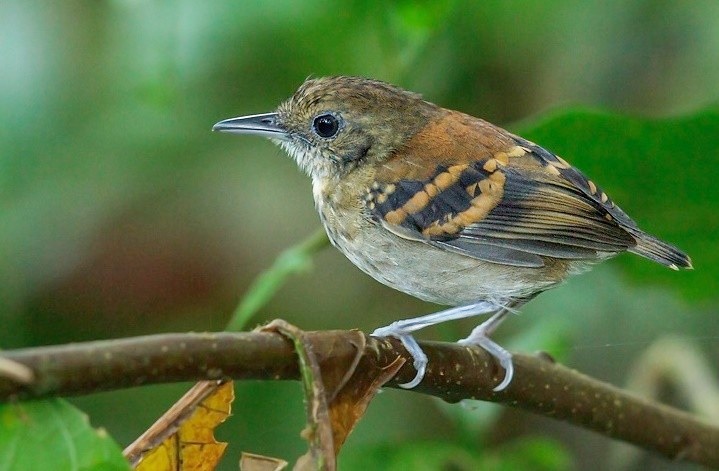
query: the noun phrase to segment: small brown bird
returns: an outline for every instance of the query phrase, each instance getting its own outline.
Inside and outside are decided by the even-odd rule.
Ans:
[[[488,337],[509,313],[540,293],[595,263],[627,250],[674,269],[692,268],[688,255],[642,231],[595,183],[558,156],[533,143],[481,119],[426,102],[419,95],[376,80],[340,76],[307,80],[276,112],[228,119],[217,123],[212,130],[265,136],[281,146],[312,179],[313,195],[320,218],[332,243],[364,272],[388,286],[430,302],[455,307],[432,314],[396,322],[374,331],[372,335],[397,337],[413,357],[417,376],[404,387],[415,387],[423,378],[428,359],[410,333],[437,323],[486,314],[493,314],[460,343],[481,346],[496,358],[505,371],[504,379],[494,390],[502,390],[511,382],[513,371],[511,354]]]

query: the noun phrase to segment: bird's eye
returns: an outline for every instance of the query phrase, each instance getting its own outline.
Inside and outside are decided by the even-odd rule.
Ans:
[[[325,113],[315,117],[313,121],[313,128],[315,133],[322,138],[332,138],[336,136],[340,129],[340,119],[335,114],[329,113]]]

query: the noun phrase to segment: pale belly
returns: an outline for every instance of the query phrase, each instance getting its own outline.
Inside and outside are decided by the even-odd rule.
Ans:
[[[546,268],[522,268],[486,262],[444,250],[421,242],[404,239],[377,225],[365,221],[351,239],[328,229],[328,234],[334,245],[351,261],[364,272],[383,284],[426,301],[449,306],[464,305],[483,300],[506,304],[513,300],[527,298],[560,282],[561,278],[552,277]]]
[[[442,249],[420,241],[406,239],[391,232],[372,220],[365,209],[361,195],[347,194],[337,191],[337,185],[333,186],[313,180],[313,194],[320,218],[331,241],[345,256],[364,272],[383,284],[426,301],[449,306],[459,306],[484,301],[507,305],[516,300],[524,300],[563,281],[567,275],[582,271],[589,266],[587,262],[545,259],[545,266],[540,268],[519,267],[481,261],[471,257]]]

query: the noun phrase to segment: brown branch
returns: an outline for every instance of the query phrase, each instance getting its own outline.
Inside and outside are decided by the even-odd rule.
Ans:
[[[686,413],[633,395],[555,363],[545,356],[514,355],[515,375],[510,387],[499,393],[491,391],[504,374],[482,349],[461,347],[455,344],[426,342],[422,345],[430,360],[425,380],[414,390],[453,402],[469,398],[498,402],[569,422],[656,452],[668,457],[719,467],[719,429]],[[58,395],[68,396],[135,386],[180,381],[224,379],[299,379],[295,352],[290,342],[278,334],[266,332],[245,333],[168,334],[1,352],[1,357],[29,367],[36,377],[30,385],[17,383],[6,377],[0,377],[0,400]],[[320,366],[350,366],[356,358],[356,332],[328,331],[306,333]],[[399,356],[408,357],[398,341],[368,338],[358,368],[382,368],[388,366]],[[410,360],[386,386],[393,387],[411,379],[415,373]]]

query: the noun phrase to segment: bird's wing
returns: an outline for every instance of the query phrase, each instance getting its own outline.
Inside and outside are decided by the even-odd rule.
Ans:
[[[637,229],[636,224],[591,181],[560,158],[540,147],[509,134],[514,145],[501,152],[482,151],[480,158],[445,158],[432,167],[432,172],[425,175],[403,170],[407,165],[386,165],[386,171],[380,172],[367,197],[369,209],[373,217],[387,229],[402,237],[416,240],[482,260],[509,265],[529,267],[544,267],[543,257],[582,260],[596,259],[603,253],[617,253],[634,247],[637,243],[628,230]]]

